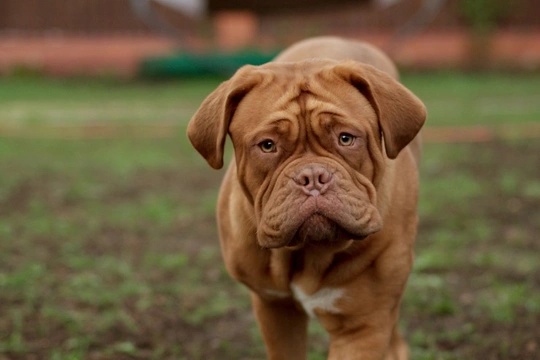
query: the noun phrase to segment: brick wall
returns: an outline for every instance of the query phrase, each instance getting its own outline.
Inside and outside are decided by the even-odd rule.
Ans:
[[[131,12],[129,0],[0,0],[0,31],[12,30],[25,32],[58,31],[69,34],[74,33],[98,34],[109,33],[150,33],[145,25]],[[404,24],[415,12],[423,0],[405,0],[386,9],[380,9],[366,4],[364,0],[358,0],[358,5],[351,5],[350,0],[332,10],[326,6],[318,10],[308,6],[300,15],[296,9],[287,11],[287,9],[274,15],[260,16],[260,23],[263,33],[275,33],[299,30],[304,33],[316,32],[345,34],[358,31],[369,32],[393,30]],[[515,28],[540,28],[540,17],[537,0],[512,0],[511,10],[502,22],[504,26]],[[460,0],[448,0],[443,12],[440,13],[431,28],[439,30],[454,29],[463,25],[463,20],[458,8]],[[198,32],[205,32],[205,25],[169,10],[157,6],[158,10],[181,31]]]

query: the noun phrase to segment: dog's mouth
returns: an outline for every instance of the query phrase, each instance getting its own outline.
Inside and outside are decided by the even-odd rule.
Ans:
[[[287,245],[289,247],[297,247],[309,243],[313,244],[318,243],[324,243],[353,240],[362,240],[367,236],[362,236],[354,235],[347,231],[332,220],[322,214],[316,212],[307,218],[298,229]]]
[[[328,244],[332,246],[356,240],[361,240],[382,229],[382,220],[378,210],[370,198],[368,189],[370,184],[368,180],[356,181],[348,175],[347,171],[326,171],[331,166],[311,165],[281,172],[284,178],[276,183],[278,187],[270,190],[275,190],[261,207],[257,236],[258,244],[265,248],[277,248],[282,247],[297,248],[305,245]],[[297,174],[291,178],[288,174]]]

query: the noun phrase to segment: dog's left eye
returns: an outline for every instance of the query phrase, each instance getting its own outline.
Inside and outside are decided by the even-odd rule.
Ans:
[[[345,146],[351,146],[354,142],[356,138],[352,135],[347,133],[340,133],[339,136],[339,141],[340,145]]]
[[[271,140],[265,140],[261,142],[258,145],[263,152],[268,153],[276,152],[276,147],[275,143]]]

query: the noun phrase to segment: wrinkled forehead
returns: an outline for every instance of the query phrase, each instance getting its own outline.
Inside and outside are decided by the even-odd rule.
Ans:
[[[315,60],[296,63],[270,63],[259,68],[261,75],[261,82],[244,97],[237,108],[230,127],[231,134],[237,131],[245,132],[253,129],[270,126],[284,119],[294,122],[300,119],[314,118],[322,114],[334,115],[340,118],[351,121],[362,120],[366,124],[354,123],[358,126],[376,126],[377,119],[374,110],[366,98],[350,84],[336,75],[332,70],[334,63],[330,61],[319,61]]]

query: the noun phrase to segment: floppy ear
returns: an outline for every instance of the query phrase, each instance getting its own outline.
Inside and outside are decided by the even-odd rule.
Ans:
[[[189,122],[187,130],[187,136],[194,147],[207,161],[210,166],[215,169],[220,169],[223,165],[223,158],[224,146],[230,122],[238,105],[242,99],[260,80],[255,71],[256,67],[247,65],[243,67],[230,79],[224,82],[205,99]]]
[[[426,119],[427,113],[424,104],[411,92],[387,74],[378,70],[372,66],[354,61],[346,61],[335,66],[334,70],[336,74],[351,84],[366,97],[376,111],[381,129],[383,134],[386,153],[389,158],[395,159],[401,150],[411,142],[420,130]]]

